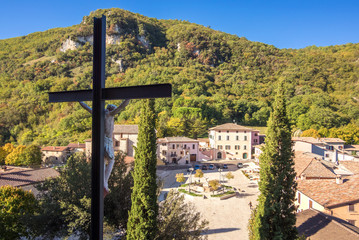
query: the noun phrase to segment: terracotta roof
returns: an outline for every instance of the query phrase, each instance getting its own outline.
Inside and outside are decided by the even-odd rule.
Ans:
[[[44,147],[40,150],[42,151],[46,151],[59,152],[64,152],[62,151],[68,150],[68,146],[48,146]]]
[[[71,143],[67,145],[67,147],[72,148],[85,148],[85,143]]]
[[[51,168],[46,168],[34,169],[28,168],[12,167],[8,167],[8,170],[4,172],[0,172],[0,186],[10,185],[11,186],[15,186],[15,187],[28,185],[37,183],[43,181],[47,178],[51,177],[55,177],[59,176],[59,174],[55,169]]]
[[[205,142],[209,143],[209,138],[198,138],[196,139],[200,142]]]
[[[135,158],[134,160],[134,157],[129,156],[125,156],[124,160],[126,164],[128,164],[134,162]]]
[[[134,134],[138,134],[138,125],[116,125],[115,124],[113,133],[125,133]]]
[[[294,157],[294,161],[295,165],[294,167],[297,175],[299,177],[302,173],[307,167],[309,165],[313,158],[313,156],[307,154],[307,153],[299,151],[295,151]]]
[[[299,235],[304,234],[308,238],[312,240],[334,240],[341,239],[350,240],[359,239],[359,228],[351,225],[343,220],[333,217],[313,209],[307,209],[307,210],[300,212],[296,214],[297,218],[296,225]]]
[[[327,143],[345,143],[345,141],[339,138],[320,138],[320,141]]]
[[[197,143],[200,141],[186,137],[166,137],[164,138],[158,139],[158,142],[166,142],[170,143],[175,142],[190,142]]]
[[[336,205],[342,204],[353,201],[359,201],[359,175],[353,175],[345,178],[342,184],[337,184],[335,179],[323,179],[319,180],[315,179],[311,180],[303,180],[299,179],[297,180],[298,186],[298,190],[323,206],[328,208],[333,207]]]
[[[92,141],[91,137],[90,139],[85,139],[84,142],[92,142]]]
[[[219,125],[211,128],[208,130],[229,130],[246,131],[253,131],[253,129],[249,128],[239,125],[232,123],[227,123],[225,124]]]
[[[331,166],[322,160],[316,159],[312,159],[311,161],[305,169],[303,170],[302,175],[304,175],[308,178],[336,178],[336,174],[334,172],[333,166]]]
[[[359,174],[359,162],[351,161],[339,161],[340,165],[343,165],[346,169],[350,171],[354,174]]]

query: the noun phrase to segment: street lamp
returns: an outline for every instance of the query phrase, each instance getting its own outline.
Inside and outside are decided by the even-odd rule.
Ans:
[[[190,187],[192,180],[192,173],[194,170],[194,169],[192,166],[190,169],[189,167],[190,174],[190,178],[189,191],[190,193]]]

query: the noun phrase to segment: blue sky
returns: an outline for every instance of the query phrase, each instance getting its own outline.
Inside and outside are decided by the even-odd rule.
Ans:
[[[257,41],[273,45],[280,48],[301,48],[312,45],[325,46],[359,42],[359,0],[258,0],[206,0],[186,0],[178,1],[174,0],[160,1],[154,0],[150,1],[136,0],[71,0],[54,1],[46,0],[36,0],[30,1],[26,0],[2,0],[0,12],[0,39],[22,36],[37,31],[44,31],[51,28],[72,26],[81,22],[83,16],[99,8],[110,8],[115,7],[124,9],[147,16],[159,19],[177,19],[186,20],[242,37],[243,36],[252,41]]]

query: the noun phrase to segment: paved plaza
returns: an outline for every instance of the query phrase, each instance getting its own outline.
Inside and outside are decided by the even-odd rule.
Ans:
[[[236,188],[237,196],[225,200],[209,197],[205,199],[202,197],[193,197],[186,194],[186,201],[193,203],[198,211],[202,214],[203,218],[209,221],[208,230],[205,234],[209,240],[221,240],[248,239],[247,226],[250,215],[250,208],[248,204],[251,201],[254,207],[256,204],[256,200],[259,194],[257,182],[248,179],[241,171],[246,168],[239,169],[236,167],[236,163],[229,163],[228,169],[224,169],[222,174],[224,175],[228,172],[230,172],[234,175],[234,179],[228,180],[225,184]],[[163,189],[160,196],[160,200],[164,200],[166,193],[172,189],[176,189],[179,185],[176,181],[175,177],[177,173],[184,173],[187,179],[186,183],[189,183],[189,175],[185,169],[181,169],[177,170],[171,170],[167,171],[163,170],[157,172],[159,176],[164,182]],[[219,174],[218,170],[204,170],[204,177],[209,179],[207,180],[219,179]],[[199,179],[192,177],[192,182]],[[202,177],[201,182],[206,181]]]

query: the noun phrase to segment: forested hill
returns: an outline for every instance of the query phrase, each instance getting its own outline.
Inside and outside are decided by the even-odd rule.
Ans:
[[[103,13],[107,18],[107,87],[162,83],[171,83],[173,87],[173,98],[157,100],[156,109],[159,115],[157,127],[159,137],[176,135],[194,137],[206,134],[207,128],[217,124],[235,121],[240,124],[247,125],[265,126],[268,118],[277,80],[285,79],[287,88],[288,109],[294,128],[303,130],[314,128],[323,132],[335,127],[340,129],[349,128],[358,129],[359,121],[359,43],[325,47],[309,47],[297,50],[289,49],[281,49],[262,43],[249,41],[244,37],[240,37],[213,30],[207,27],[185,21],[171,20],[158,20],[119,9],[106,9],[93,12],[78,25],[35,33],[22,37],[0,40],[0,127],[1,134],[0,145],[9,142],[20,144],[63,145],[90,137],[91,122],[90,115],[76,103],[48,104],[47,92],[81,89],[88,89],[91,85],[92,67],[92,51],[91,40],[93,17],[100,17]],[[132,100],[129,106],[117,117],[117,123],[136,123],[141,102]]]

